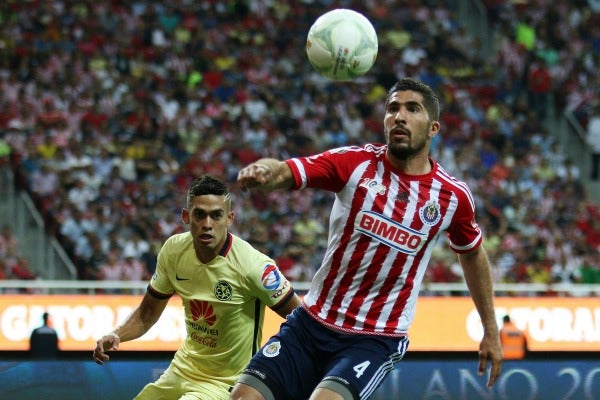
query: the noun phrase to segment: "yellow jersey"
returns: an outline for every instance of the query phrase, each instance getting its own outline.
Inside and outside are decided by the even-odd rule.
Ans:
[[[260,348],[265,306],[269,306],[275,310],[293,295],[291,284],[281,273],[273,260],[257,250],[244,240],[230,233],[218,256],[205,265],[196,258],[190,232],[173,235],[165,242],[159,253],[156,271],[148,287],[149,294],[164,299],[176,294],[181,297],[185,313],[186,339],[175,355],[171,365],[175,373],[189,380],[217,380],[232,386],[254,353]]]

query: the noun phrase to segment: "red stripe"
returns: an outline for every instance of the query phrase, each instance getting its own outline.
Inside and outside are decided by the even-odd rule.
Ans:
[[[343,231],[340,243],[334,254],[331,267],[328,275],[324,282],[323,289],[319,295],[317,302],[317,306],[320,311],[333,285],[334,281],[340,272],[342,259],[346,251],[349,241],[354,230],[354,222],[358,213],[362,208],[367,192],[367,188],[357,187],[352,201],[351,210],[353,210],[348,219]],[[331,301],[331,307],[325,319],[335,322],[339,308],[354,278],[355,273],[359,269],[364,251],[370,240],[363,236],[357,246],[361,252],[354,252],[349,263],[346,267],[343,277],[337,289],[334,297]],[[374,178],[376,170],[372,167],[366,169],[361,178]]]
[[[394,306],[393,311],[386,325],[385,332],[393,332],[397,327],[403,311],[414,289],[414,280],[423,256],[428,247],[433,245],[429,241],[423,249],[416,255],[412,261],[408,275]],[[433,179],[428,182],[421,182],[419,186],[419,202],[416,210],[417,212],[410,227],[416,230],[421,230],[423,226],[419,213],[424,204],[432,198]],[[440,207],[441,221],[445,217],[452,195],[451,190],[445,190],[446,187],[443,182],[435,181],[440,183],[437,201]],[[440,226],[439,224],[431,228],[428,234],[429,238],[434,237],[438,232]]]
[[[368,261],[368,273],[365,274],[358,290],[352,297],[344,323],[344,326],[353,327],[356,322],[356,316],[360,313],[360,309],[371,291],[379,273],[382,268],[386,257],[390,250],[389,246],[379,244],[372,260]],[[397,193],[390,193],[391,172],[386,169],[386,173],[381,182],[387,189],[385,196],[381,195],[375,197],[375,201],[370,210],[382,214],[383,214],[389,196],[395,196]],[[361,235],[366,245],[357,250],[363,256],[369,244],[373,242],[373,238],[369,238],[365,235]],[[376,324],[376,320],[369,320],[369,314],[364,323],[366,329],[373,329]],[[373,173],[377,172],[374,169]]]
[[[419,265],[426,248],[424,247],[413,257],[410,263],[409,270],[404,283],[393,307],[389,318],[385,326],[385,332],[394,332],[398,326],[401,316],[414,289],[414,280],[417,273]],[[420,231],[423,227],[423,223],[419,217],[420,208],[431,198],[431,182],[420,181],[419,186],[418,201],[415,214],[411,222],[410,228]],[[427,242],[426,246],[430,245]]]
[[[410,256],[402,252],[398,252],[385,280],[382,284],[373,306],[366,317],[376,323],[386,303],[391,292],[399,292],[401,295],[397,297],[397,301],[404,293],[407,300],[412,288],[412,281],[408,282],[408,287],[406,284],[401,288],[397,288],[399,278]],[[385,333],[394,333],[399,321],[406,302],[406,299],[401,305],[399,309],[397,304],[394,306],[386,324]],[[397,221],[401,221],[405,213],[408,202],[402,203],[396,202],[392,218]],[[410,191],[410,182],[404,182],[402,175],[399,178],[399,191],[406,190]],[[414,199],[411,195],[409,202]],[[403,185],[409,187],[402,188]]]

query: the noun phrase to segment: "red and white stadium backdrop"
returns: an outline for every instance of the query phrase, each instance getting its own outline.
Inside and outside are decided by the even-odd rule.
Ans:
[[[139,303],[141,296],[123,295],[7,295],[0,296],[0,350],[28,350],[30,331],[41,324],[41,315],[45,310],[51,314],[53,327],[58,331],[61,349],[72,351],[92,351],[98,338],[104,333],[124,320]],[[509,314],[518,327],[526,331],[529,337],[530,349],[534,351],[600,351],[600,298],[594,297],[500,297],[495,300],[499,325],[503,316]],[[417,315],[410,332],[410,351],[476,351],[482,332],[478,315],[469,297],[420,297],[417,306]],[[120,350],[151,351],[172,351],[177,349],[185,335],[185,328],[180,297],[173,297],[156,325],[143,337],[121,345]],[[263,334],[263,341],[277,330],[282,319],[268,309]]]

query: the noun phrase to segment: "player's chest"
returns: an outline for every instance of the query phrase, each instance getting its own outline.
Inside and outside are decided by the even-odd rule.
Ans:
[[[226,263],[221,263],[217,265],[206,265],[196,262],[191,262],[182,266],[178,266],[174,272],[172,281],[177,293],[184,299],[199,299],[210,302],[222,302],[226,304],[236,304],[245,296],[247,291],[240,283],[239,275],[231,266]]]
[[[378,176],[373,177],[361,177],[347,187],[340,195],[340,199],[349,210],[359,210],[364,212],[375,213],[387,219],[404,223],[410,222],[416,225],[422,224],[429,227],[438,225],[441,221],[444,214],[453,212],[457,206],[455,198],[451,192],[447,190],[437,181],[404,180],[397,178],[387,180]]]

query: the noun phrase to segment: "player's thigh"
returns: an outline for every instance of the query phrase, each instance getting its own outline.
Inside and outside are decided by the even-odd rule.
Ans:
[[[262,349],[252,359],[238,379],[238,383],[234,389],[235,393],[242,390],[247,394],[259,392],[266,400],[306,400],[320,379],[320,375],[314,361],[309,352],[300,347],[294,345],[294,341],[288,335],[280,333],[270,339]],[[252,387],[256,392],[246,388],[239,388],[240,383]]]
[[[179,398],[179,400],[229,400],[231,386],[219,381],[207,380],[209,381],[187,382],[184,386],[184,393]]]
[[[402,359],[408,347],[408,338],[362,337],[355,339],[348,339],[352,342],[345,348],[340,350],[338,354],[329,362],[324,377],[317,386],[318,389],[327,389],[319,393],[314,392],[310,400],[335,400],[330,391],[340,395],[339,399],[350,400],[365,399],[369,397],[393,369],[396,363]]]
[[[229,394],[224,394],[216,395],[208,393],[203,391],[201,392],[188,392],[179,397],[178,400],[229,400]]]
[[[320,387],[319,387],[314,390],[309,399],[310,400],[345,400],[344,396],[332,390]]]
[[[252,386],[244,383],[236,383],[231,393],[230,400],[238,400],[242,399],[247,400],[265,400],[265,395],[269,395],[268,393],[264,394],[260,392]]]
[[[323,328],[318,325],[306,315],[304,310],[300,308],[295,310],[282,325],[280,331],[270,339],[252,359],[239,378],[237,383],[242,383],[252,387],[263,395],[264,399],[306,400],[322,376],[323,369],[319,349],[313,346],[320,340],[315,339],[318,330]],[[234,389],[236,393],[242,389]]]
[[[146,385],[134,400],[159,400],[163,399],[194,400],[229,400],[229,385],[216,381],[190,381],[174,373],[170,367],[155,381]]]
[[[182,393],[182,379],[175,375],[170,367],[163,372],[157,380],[146,385],[133,400],[152,400],[164,398],[164,399],[171,398],[177,399]]]

